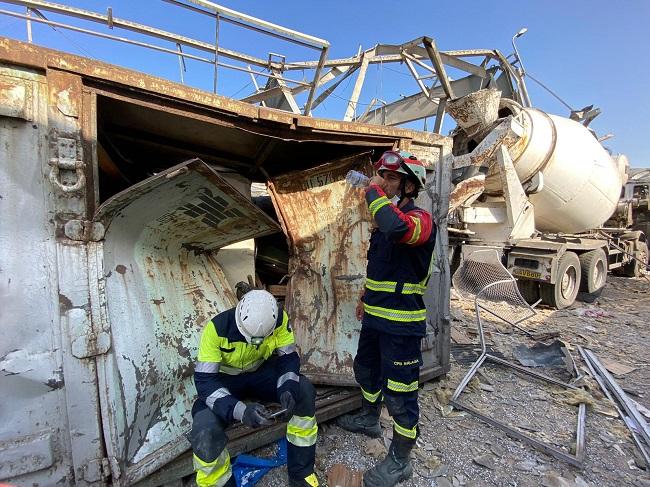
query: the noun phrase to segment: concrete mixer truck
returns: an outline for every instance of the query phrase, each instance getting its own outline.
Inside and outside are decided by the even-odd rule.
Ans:
[[[522,106],[510,99],[502,98],[497,90],[483,89],[448,103],[448,111],[458,124],[454,136],[452,181],[455,187],[450,197],[450,222],[456,228],[449,230],[453,264],[478,249],[493,248],[502,256],[503,263],[518,280],[520,293],[529,303],[540,302],[559,309],[571,306],[580,291],[594,295],[604,287],[609,269],[630,276],[636,276],[647,265],[647,245],[644,232],[603,226],[617,208],[621,191],[627,180],[627,166],[625,157],[613,158],[586,126],[573,120]]]

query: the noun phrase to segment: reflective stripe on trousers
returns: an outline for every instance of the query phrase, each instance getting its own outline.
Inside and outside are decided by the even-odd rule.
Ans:
[[[361,387],[361,391],[363,396],[367,401],[371,403],[375,403],[379,398],[381,393],[381,389],[375,393],[370,393],[366,391],[363,387]]]
[[[397,392],[410,392],[417,391],[419,386],[419,381],[417,380],[410,383],[404,383],[393,380],[389,378],[387,381],[387,389]]]
[[[232,475],[232,469],[230,461],[230,457],[228,451],[224,449],[222,453],[213,462],[206,462],[202,460],[194,454],[193,457],[193,462],[196,473],[196,482],[199,487],[221,487],[225,485]]]
[[[415,439],[417,436],[417,425],[412,428],[406,428],[400,425],[394,420],[393,421],[394,427],[394,431],[402,436],[406,437],[410,439]]]
[[[278,389],[286,382],[290,380],[297,382],[301,381],[300,380],[299,375],[293,372],[287,372],[281,376],[277,379],[276,386]]]
[[[392,321],[407,322],[416,322],[426,320],[426,308],[418,310],[407,311],[368,305],[369,304],[364,303],[364,311],[365,313]]]
[[[293,415],[288,423],[286,435],[287,441],[298,447],[306,447],[314,445],[317,440],[317,434],[318,428],[315,417],[302,417]]]

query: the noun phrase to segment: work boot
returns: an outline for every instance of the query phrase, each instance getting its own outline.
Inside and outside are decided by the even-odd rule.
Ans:
[[[366,472],[363,477],[363,487],[392,487],[401,482],[408,479],[412,476],[412,466],[410,460],[410,452],[414,443],[413,441],[394,437],[386,457],[378,464]]]
[[[361,433],[373,438],[380,438],[382,435],[382,430],[379,421],[380,409],[381,403],[375,405],[364,402],[362,408],[359,412],[342,416],[338,418],[337,425],[346,430],[357,433]]]
[[[303,479],[299,479],[297,480],[289,477],[289,487],[318,487],[319,483],[314,472]]]

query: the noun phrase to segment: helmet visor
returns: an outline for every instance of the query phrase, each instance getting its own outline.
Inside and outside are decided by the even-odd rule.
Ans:
[[[386,169],[387,170],[394,171],[398,170],[401,166],[403,159],[398,153],[391,151],[386,151],[378,161],[373,164],[376,170]]]

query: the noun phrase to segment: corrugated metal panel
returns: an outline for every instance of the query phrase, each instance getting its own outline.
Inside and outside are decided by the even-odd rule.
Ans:
[[[247,282],[249,276],[255,277],[255,239],[249,239],[221,248],[216,257],[216,259],[223,271],[233,291],[237,282],[242,281]],[[237,189],[247,200],[251,200],[251,180],[235,174],[222,172],[220,174],[226,181]]]
[[[127,485],[147,475],[189,447],[183,435],[191,425],[190,410],[196,393],[191,379],[201,327],[206,320],[235,304],[235,298],[215,257],[215,250],[233,242],[277,231],[277,225],[200,160],[193,160],[173,167],[115,196],[99,208],[96,220],[101,220],[107,229],[103,250],[104,261],[106,316],[112,335],[112,351],[100,359],[100,383],[105,419],[104,423],[113,474],[121,485]]]

